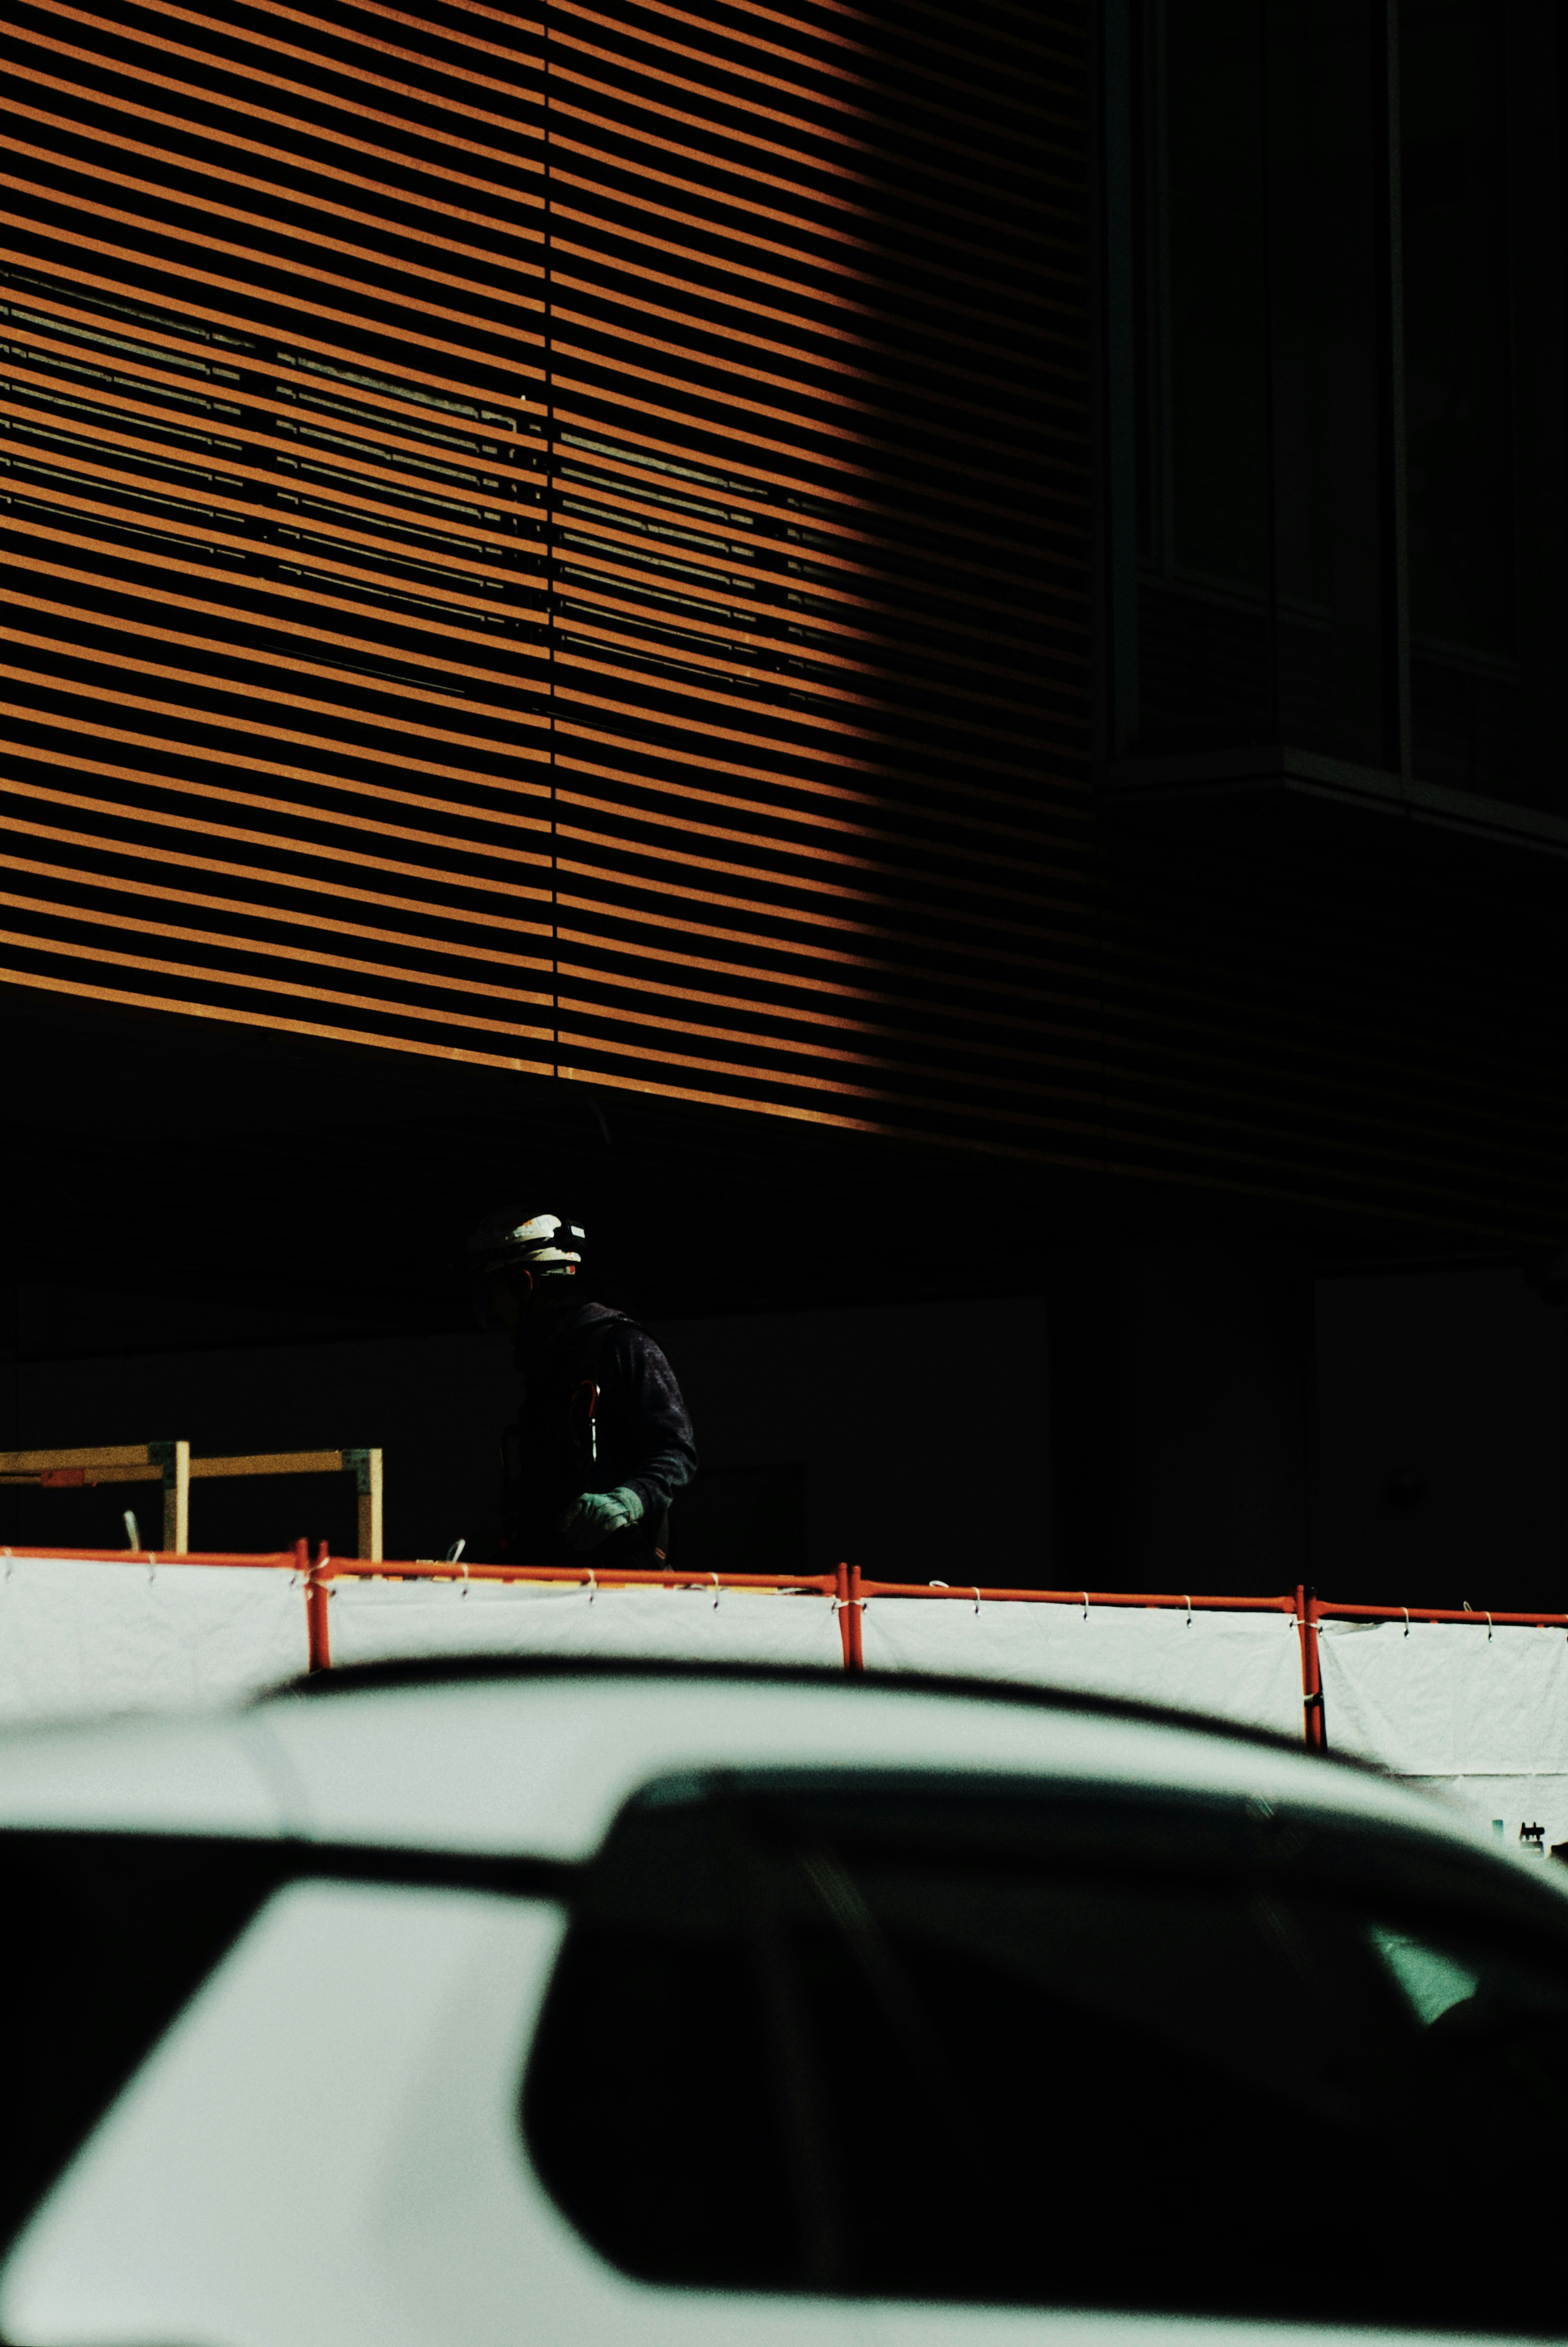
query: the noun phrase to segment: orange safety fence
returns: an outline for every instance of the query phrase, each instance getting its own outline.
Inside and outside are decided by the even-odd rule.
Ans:
[[[323,1542],[313,1560],[302,1538],[289,1551],[251,1553],[5,1547],[0,1554],[165,1565],[275,1569],[299,1574],[305,1596],[308,1669],[313,1673],[332,1668],[329,1598],[334,1581],[371,1580],[566,1584],[595,1591],[616,1587],[784,1592],[816,1594],[833,1604],[838,1618],[844,1669],[855,1673],[864,1668],[863,1608],[870,1599],[958,1601],[968,1604],[1053,1604],[1096,1609],[1166,1609],[1192,1613],[1278,1614],[1294,1620],[1301,1643],[1304,1742],[1315,1751],[1327,1748],[1317,1632],[1327,1620],[1557,1628],[1568,1633],[1568,1614],[1360,1604],[1321,1600],[1305,1584],[1274,1596],[1231,1596],[1188,1594],[1022,1589],[938,1581],[922,1584],[867,1578],[845,1562],[826,1574],[728,1573],[620,1568],[586,1562],[574,1566],[335,1557]]]

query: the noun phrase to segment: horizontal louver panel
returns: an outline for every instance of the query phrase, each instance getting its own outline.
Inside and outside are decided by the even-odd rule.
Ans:
[[[201,9],[129,5],[109,17],[39,0],[12,15],[13,138],[3,177],[0,433],[15,625],[0,680],[8,722],[0,962],[14,979],[856,1125],[1072,1154],[1093,1113],[1091,989],[1082,975],[1086,413],[1081,56],[1030,11],[636,6]]]
[[[1085,1038],[1042,943],[1050,903],[1081,902],[1073,779],[1083,771],[1083,675],[1043,675],[1041,588],[1056,564],[1070,651],[1082,644],[1084,447],[1079,428],[1049,514],[1039,492],[1041,359],[1054,333],[1082,404],[1082,283],[1055,311],[1040,253],[1049,221],[1039,132],[1054,64],[1043,21],[845,11],[554,7],[549,46],[550,400],[556,428],[557,771],[563,889],[560,1053],[603,1081],[655,1080],[674,1091],[1037,1149],[1061,1139]]]
[[[128,8],[111,19],[42,5],[12,18],[14,216],[3,280],[1,433],[11,543],[13,624],[0,682],[11,746],[5,779],[4,960],[32,981],[424,1050],[548,1068],[554,1038],[543,351],[538,28],[518,21],[479,100],[466,23],[426,23],[401,59],[354,14]]]

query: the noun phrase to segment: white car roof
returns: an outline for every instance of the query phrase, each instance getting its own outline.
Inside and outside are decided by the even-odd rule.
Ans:
[[[10,1732],[0,1737],[0,1828],[185,1833],[573,1861],[593,1852],[624,1800],[652,1778],[715,1768],[835,1768],[1009,1775],[1243,1795],[1423,1829],[1496,1852],[1437,1802],[1360,1768],[1333,1765],[1274,1739],[1078,1697],[887,1680],[652,1665],[607,1669],[576,1663],[563,1667],[446,1670],[283,1694],[233,1714]]]

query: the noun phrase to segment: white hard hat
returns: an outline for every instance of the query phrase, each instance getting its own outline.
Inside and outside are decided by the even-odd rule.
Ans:
[[[483,1273],[518,1264],[531,1268],[574,1267],[580,1266],[587,1235],[582,1226],[554,1213],[521,1214],[509,1210],[486,1217],[470,1235],[467,1250],[475,1271]]]

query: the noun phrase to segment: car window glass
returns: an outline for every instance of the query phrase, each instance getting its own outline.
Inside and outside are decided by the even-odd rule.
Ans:
[[[728,1778],[657,1788],[623,1815],[577,1901],[525,2082],[522,2123],[545,2185],[602,2255],[659,2283],[1533,2332],[1568,2332],[1550,2258],[1499,2256],[1499,2242],[1553,2239],[1568,2126],[1568,1911],[1545,1888],[1430,1841],[1278,1816],[1255,1804],[987,1787]],[[1307,2239],[1296,2218],[1325,2192],[1368,2220]],[[1434,2207],[1466,2212],[1431,2240]]]

